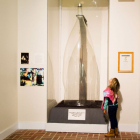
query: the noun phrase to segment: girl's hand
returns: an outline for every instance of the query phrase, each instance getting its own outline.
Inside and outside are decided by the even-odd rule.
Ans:
[[[103,113],[106,114],[106,109],[104,109]]]

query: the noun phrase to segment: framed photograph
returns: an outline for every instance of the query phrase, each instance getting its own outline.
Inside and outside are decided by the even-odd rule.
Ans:
[[[29,64],[29,53],[21,53],[21,64]]]
[[[20,68],[20,86],[44,86],[44,68]]]
[[[133,69],[134,61],[133,63],[134,59],[134,53],[132,52],[118,52],[118,72],[121,73],[133,73]]]

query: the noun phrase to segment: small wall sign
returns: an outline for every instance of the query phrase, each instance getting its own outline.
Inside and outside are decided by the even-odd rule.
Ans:
[[[44,64],[44,54],[40,53],[35,53],[34,56],[34,60],[35,64]]]
[[[134,63],[133,65],[134,58],[133,54],[135,53],[131,52],[118,52],[118,72],[123,73],[132,73],[133,71],[133,67]]]

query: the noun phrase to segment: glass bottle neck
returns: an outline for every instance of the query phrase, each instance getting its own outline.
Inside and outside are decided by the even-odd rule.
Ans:
[[[82,7],[78,7],[78,14],[76,15],[83,15],[82,11]]]

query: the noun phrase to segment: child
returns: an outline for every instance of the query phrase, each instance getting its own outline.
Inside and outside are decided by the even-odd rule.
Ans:
[[[103,111],[105,115],[107,106],[108,104],[108,112],[111,125],[111,128],[109,133],[104,136],[109,137],[114,137],[116,135],[117,137],[118,133],[118,124],[116,116],[117,112],[118,104],[117,100],[118,98],[118,92],[120,88],[120,84],[117,78],[113,78],[109,80],[109,85],[103,92],[103,96],[104,96],[103,100],[102,109],[105,111]]]

